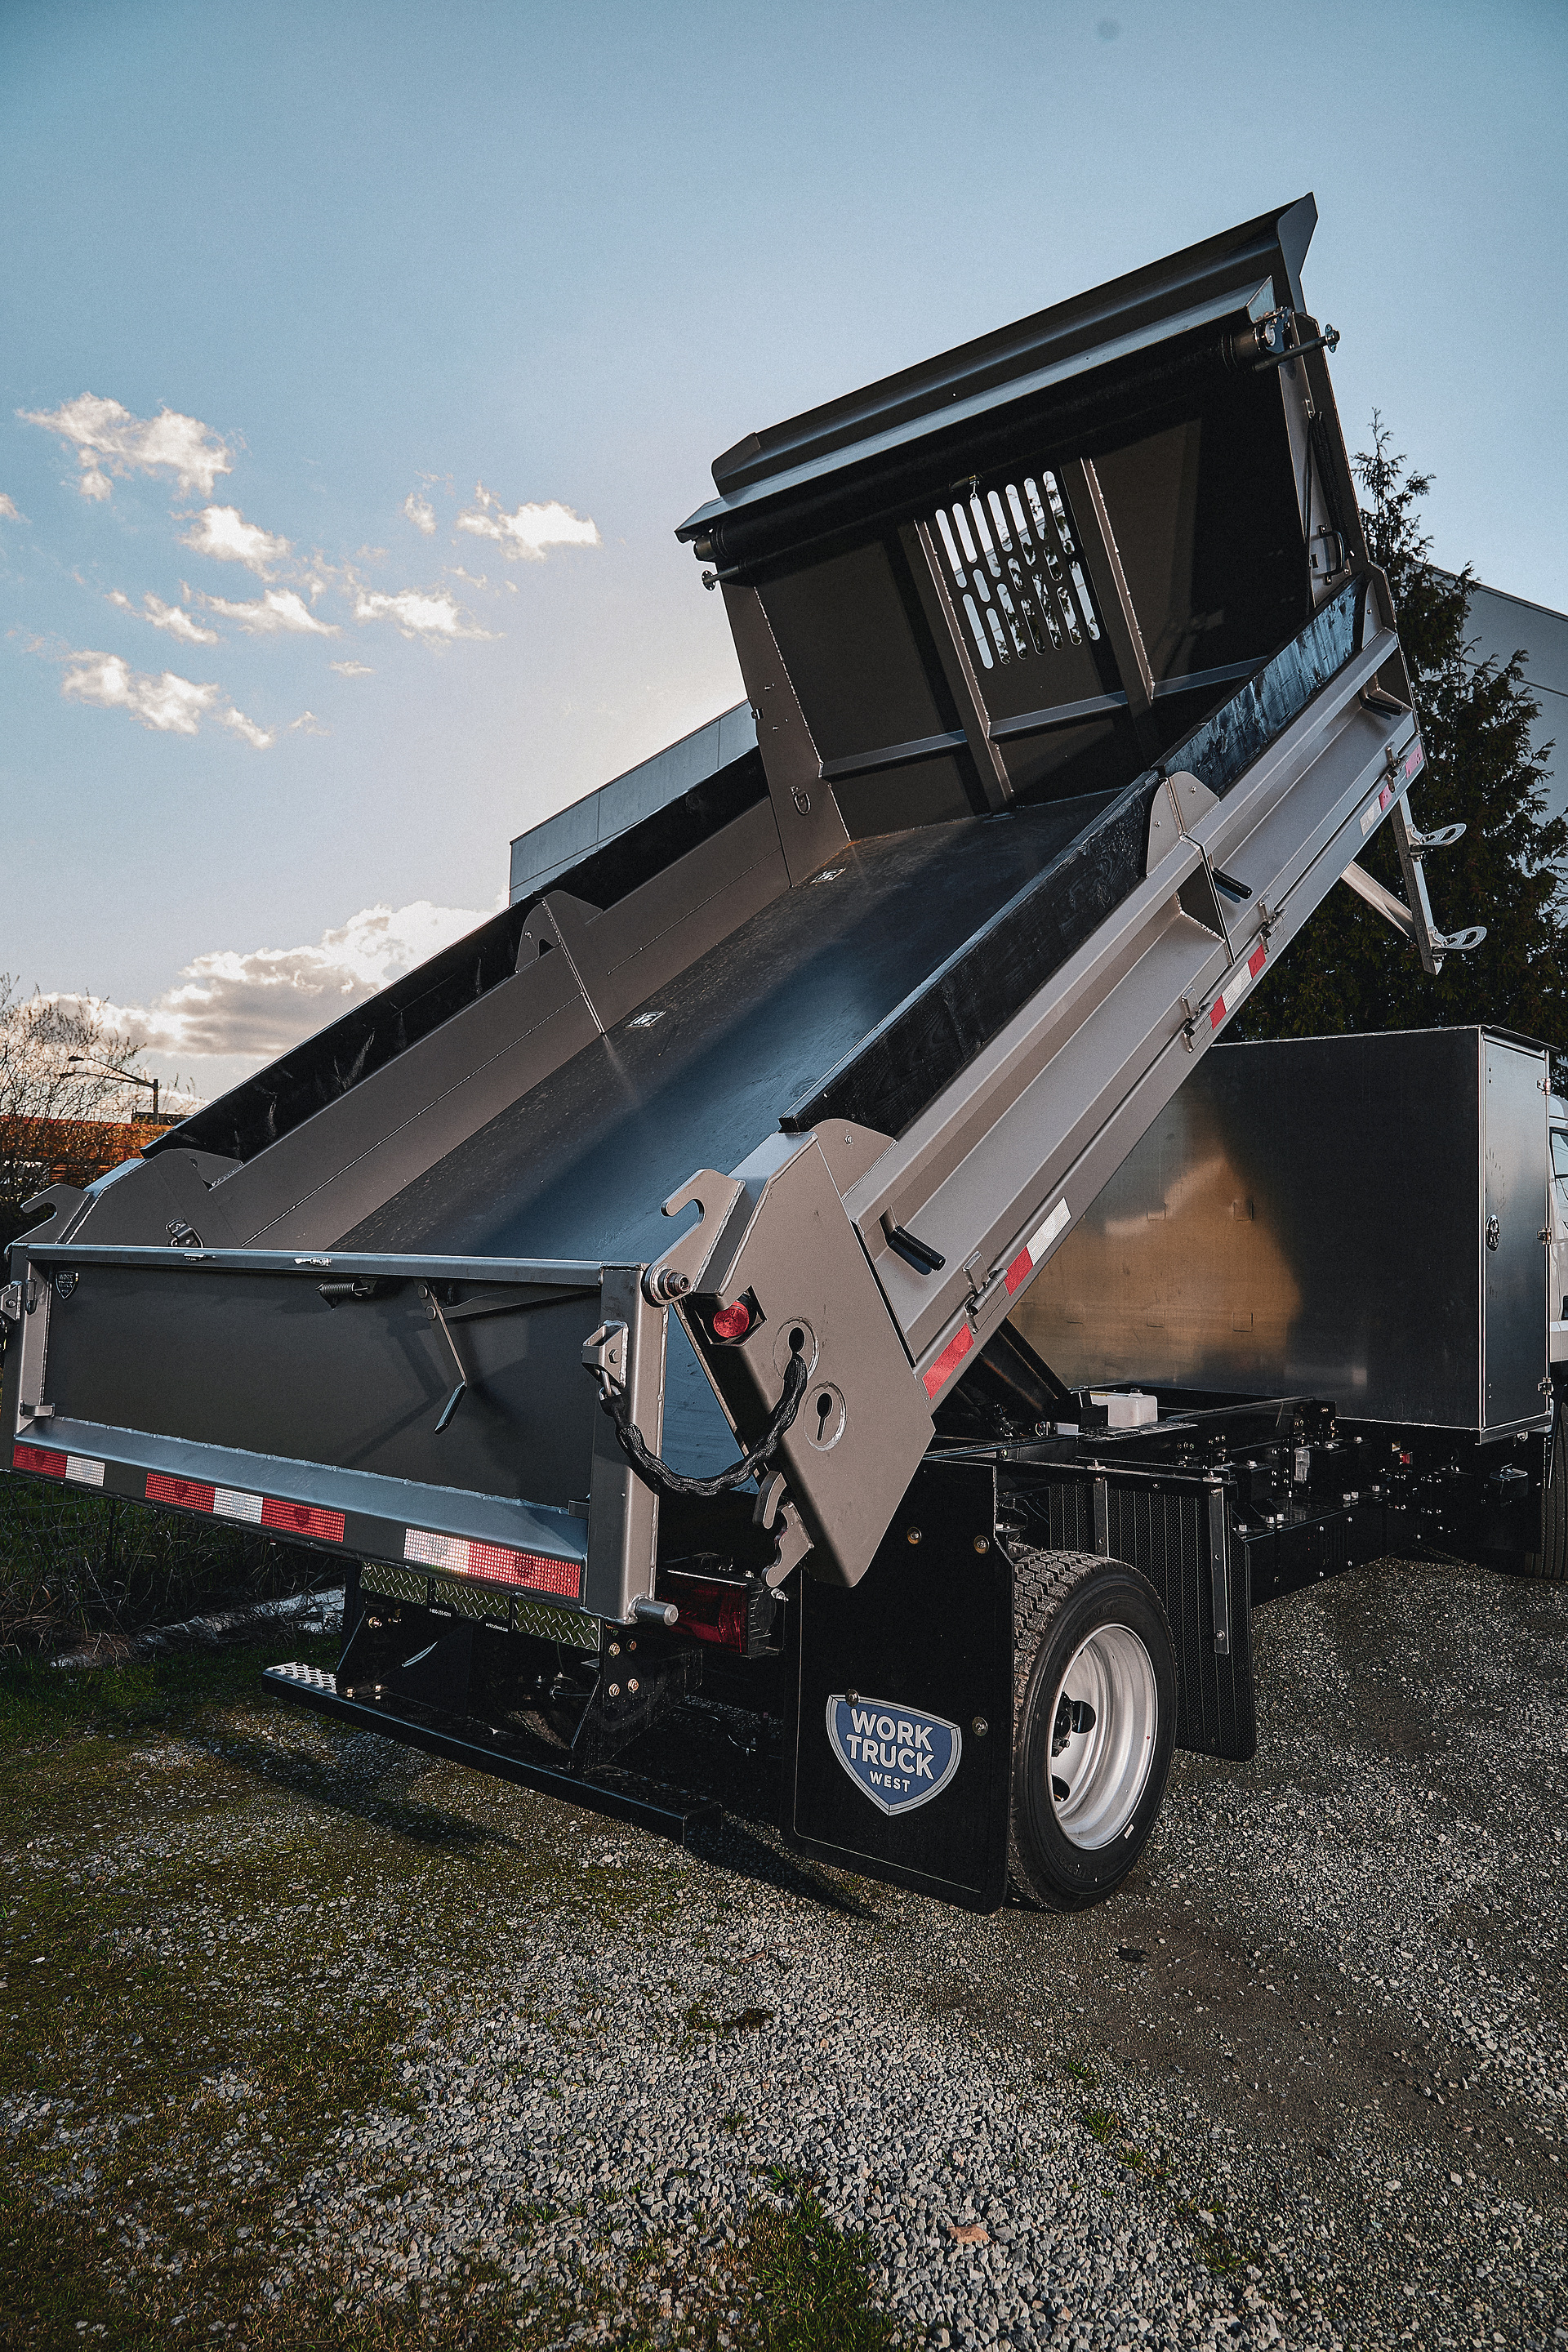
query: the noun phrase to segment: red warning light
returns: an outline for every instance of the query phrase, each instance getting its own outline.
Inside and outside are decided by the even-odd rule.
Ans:
[[[728,1341],[742,1339],[751,1326],[751,1312],[744,1299],[737,1299],[733,1304],[718,1309],[711,1317],[711,1328],[716,1339]]]

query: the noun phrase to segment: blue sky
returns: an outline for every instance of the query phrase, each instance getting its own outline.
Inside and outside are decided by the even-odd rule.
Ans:
[[[721,607],[671,531],[708,492],[710,459],[746,432],[1312,189],[1322,218],[1305,272],[1309,302],[1343,332],[1333,375],[1352,448],[1375,404],[1436,485],[1426,510],[1438,557],[1535,602],[1568,607],[1568,493],[1562,451],[1568,270],[1568,12],[1555,0],[1483,6],[1296,5],[176,5],[159,0],[12,1],[0,16],[1,367],[0,545],[6,875],[0,960],[26,986],[104,996],[208,1094],[499,902],[510,836],[739,698]]]

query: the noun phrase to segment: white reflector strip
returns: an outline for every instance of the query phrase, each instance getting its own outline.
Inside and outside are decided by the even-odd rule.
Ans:
[[[410,1561],[458,1573],[468,1573],[469,1547],[468,1540],[418,1530],[405,1530],[405,1559]]]
[[[1391,805],[1396,795],[1392,784],[1384,784],[1361,814],[1360,827],[1364,838]]]
[[[1069,1209],[1064,1196],[1027,1240],[1005,1271],[1005,1281],[1008,1295],[1014,1295],[1039,1263],[1051,1244],[1069,1223]]]
[[[547,1593],[577,1601],[581,1596],[583,1571],[578,1562],[489,1543],[444,1536],[422,1530],[406,1529],[404,1558],[410,1562],[484,1580],[488,1582]]]
[[[104,1481],[104,1465],[102,1461],[73,1455],[67,1455],[65,1475],[68,1481],[87,1486],[101,1488]]]
[[[215,1489],[213,1510],[215,1515],[258,1526],[262,1520],[263,1499],[260,1496],[219,1487]]]
[[[1069,1210],[1064,1195],[1030,1237],[1026,1245],[1032,1260],[1037,1264],[1043,1253],[1065,1228],[1069,1221]]]

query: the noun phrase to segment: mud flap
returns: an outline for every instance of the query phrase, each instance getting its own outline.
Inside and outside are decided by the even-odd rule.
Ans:
[[[927,1463],[916,1475],[863,1580],[847,1591],[800,1578],[785,1662],[787,1708],[781,1827],[791,1849],[837,1867],[920,1891],[976,1911],[994,1912],[1005,1898],[1012,1717],[1012,1570],[995,1538],[995,1478],[987,1465]]]

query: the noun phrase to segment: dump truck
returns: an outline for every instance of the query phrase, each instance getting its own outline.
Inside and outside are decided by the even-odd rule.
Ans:
[[[265,1680],[297,1706],[679,1839],[709,1810],[668,1768],[696,1708],[767,1717],[782,1744],[779,1828],[796,1853],[979,1909],[1096,1903],[1134,1866],[1161,1804],[1174,1744],[1238,1759],[1254,1752],[1251,1610],[1296,1583],[1420,1541],[1541,1562],[1548,1500],[1543,1051],[1468,1033],[1471,1209],[1536,1251],[1539,1379],[1445,1392],[1456,1419],[1419,1423],[1404,1390],[1340,1391],[1354,1335],[1310,1352],[1121,1347],[1131,1275],[1106,1278],[1107,1202],[1212,1068],[1238,1011],[1339,882],[1373,903],[1433,971],[1481,936],[1436,928],[1425,861],[1455,834],[1422,835],[1409,801],[1426,757],[1386,578],[1369,558],[1327,366],[1337,336],[1307,311],[1300,276],[1317,214],[1310,197],[737,443],[713,465],[715,493],[678,530],[727,612],[747,701],[661,760],[549,820],[518,845],[510,906],[82,1191],[55,1185],[10,1257],[2,1423],[13,1472],[313,1545],[344,1566],[343,1643],[335,1672],[284,1662]],[[1409,1234],[1414,1204],[1372,1181],[1315,1200],[1331,1234]],[[1268,1115],[1237,1146],[1237,1192],[1298,1223],[1313,1202],[1272,1202]],[[1356,862],[1384,824],[1398,845],[1403,898]],[[1462,1201],[1422,1263],[1436,1293],[1462,1241]],[[1538,1106],[1537,1202],[1515,1163]],[[1490,1207],[1494,1142],[1521,1190]],[[1491,1302],[1485,1223],[1465,1265]]]

